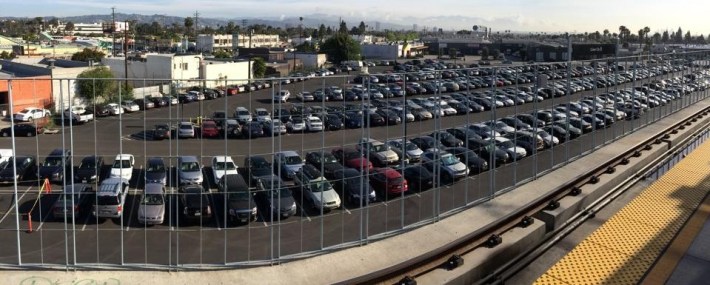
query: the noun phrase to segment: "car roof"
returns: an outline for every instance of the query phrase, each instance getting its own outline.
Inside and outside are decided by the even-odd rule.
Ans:
[[[198,162],[198,160],[196,156],[179,156],[178,159],[179,161],[184,162]]]
[[[281,155],[285,157],[288,156],[301,156],[295,151],[283,151],[275,153],[275,155]]]
[[[164,162],[162,158],[158,157],[152,157],[147,160],[147,164],[160,164],[164,165]]]
[[[61,157],[65,155],[70,153],[70,150],[66,149],[55,149],[47,156],[57,156]]]
[[[401,176],[401,174],[397,171],[391,168],[381,168],[377,169],[377,171],[383,174],[389,179],[400,178]]]

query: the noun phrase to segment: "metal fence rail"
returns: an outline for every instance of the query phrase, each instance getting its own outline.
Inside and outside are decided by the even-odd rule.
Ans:
[[[476,67],[435,65],[412,67],[406,72],[386,72],[392,67],[372,67],[369,74],[291,77],[254,80],[244,87],[226,79],[220,90],[205,90],[203,81],[184,82],[152,79],[128,79],[143,82],[142,86],[161,85],[162,94],[150,91],[126,92],[123,79],[91,79],[92,87],[108,86],[115,92],[106,97],[81,92],[79,78],[55,78],[51,80],[60,94],[52,99],[55,107],[49,120],[35,119],[25,124],[59,132],[25,137],[24,128],[11,128],[0,142],[0,149],[8,149],[17,157],[35,157],[36,168],[7,167],[15,160],[3,164],[0,179],[6,182],[0,189],[0,266],[12,268],[164,268],[197,269],[272,264],[368,243],[434,222],[496,197],[618,139],[708,97],[708,67],[697,63],[708,60],[708,52],[696,52],[577,62]],[[151,226],[139,222],[149,216],[144,190],[156,174],[149,162],[156,157],[163,159],[165,166],[164,221]],[[115,203],[96,193],[110,173],[116,155],[131,154],[134,160],[133,168],[122,168],[131,173],[126,192]],[[230,188],[221,192],[212,163],[214,156],[230,156],[238,167],[237,172],[250,184],[245,194]],[[247,158],[261,157],[273,165],[276,154],[293,150],[317,171],[298,173],[289,165],[250,169]],[[178,163],[183,156],[195,156],[201,167],[203,193],[195,196],[185,195],[180,178],[195,175]],[[67,185],[84,182],[84,157],[103,157],[96,181],[86,180],[92,190],[79,196],[66,194]],[[241,120],[236,107],[245,107],[254,123],[239,122],[236,136],[225,135],[232,129],[219,119],[215,138],[205,122],[223,114],[229,119]],[[12,88],[20,83],[46,84],[15,77],[8,82],[10,114],[19,112],[12,108],[13,97],[35,96],[38,103],[45,95]],[[96,204],[120,204],[121,218],[99,218],[91,212]],[[267,183],[261,190],[250,178],[268,173],[281,177],[284,185]],[[489,129],[476,124],[524,114],[530,129],[509,118]],[[141,99],[159,105],[145,110],[132,111],[123,101]],[[414,141],[416,147],[407,145],[403,150],[378,146],[380,141],[387,144],[401,139]],[[180,122],[190,122],[198,136],[181,139]],[[358,169],[351,178],[334,175],[337,164]],[[319,131],[315,120],[301,129],[297,116],[306,120],[317,115],[326,131]],[[68,159],[53,160],[49,155],[53,149],[70,150]],[[281,121],[288,133],[273,135],[274,121]],[[157,140],[161,123],[170,126],[165,139]],[[208,98],[191,101],[188,95],[192,88]],[[85,107],[88,112],[77,116],[63,110]],[[279,218],[282,208],[286,214],[294,204],[296,209],[292,217]],[[291,93],[288,101],[277,100],[283,90]],[[116,103],[121,111],[112,115],[109,103]],[[231,221],[230,217],[248,217],[245,223]],[[326,184],[342,190],[332,194]],[[5,124],[18,124],[11,115]],[[338,148],[356,155],[340,155]],[[404,172],[407,185],[397,173]],[[64,208],[75,214],[63,216]],[[306,102],[296,98],[314,96]],[[318,172],[328,179],[318,181]],[[327,163],[314,163],[323,157]],[[374,191],[376,199],[367,198]]]

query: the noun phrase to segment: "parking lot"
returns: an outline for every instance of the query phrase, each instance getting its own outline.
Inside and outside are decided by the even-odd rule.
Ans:
[[[136,161],[122,219],[97,219],[88,208],[77,219],[55,219],[50,211],[57,198],[62,186],[54,184],[50,194],[40,192],[41,184],[37,181],[21,182],[16,188],[8,184],[0,188],[0,239],[6,246],[0,248],[0,263],[17,264],[18,250],[22,263],[83,264],[159,264],[163,265],[239,263],[257,261],[268,262],[279,258],[336,247],[342,244],[358,244],[441,217],[462,207],[473,205],[535,177],[554,167],[563,165],[570,160],[653,122],[707,96],[707,90],[699,90],[649,110],[635,119],[617,121],[610,126],[598,129],[516,161],[483,173],[469,176],[452,184],[417,193],[409,193],[380,200],[362,208],[348,205],[326,212],[305,210],[303,197],[294,197],[299,207],[296,215],[287,219],[273,221],[263,215],[269,209],[259,209],[256,221],[245,225],[228,224],[224,193],[218,193],[212,180],[209,159],[216,155],[229,155],[242,169],[245,156],[264,155],[269,161],[273,153],[285,150],[295,150],[303,156],[308,152],[355,145],[361,138],[371,138],[383,141],[427,135],[435,131],[545,109],[587,97],[638,86],[660,79],[667,79],[690,74],[698,69],[688,69],[610,87],[583,91],[561,97],[462,115],[440,117],[398,125],[309,133],[291,133],[280,136],[249,139],[207,138],[152,140],[145,133],[161,122],[172,124],[200,116],[209,117],[214,111],[223,111],[230,115],[238,105],[249,109],[266,108],[271,111],[291,106],[295,103],[272,103],[272,93],[287,88],[293,94],[334,85],[343,86],[354,76],[318,78],[222,98],[102,118],[83,125],[62,126],[59,134],[16,138],[16,153],[34,155],[41,160],[55,148],[72,149],[75,164],[84,156],[101,155],[110,163],[118,152],[134,154]],[[180,214],[175,177],[176,158],[182,155],[195,155],[201,160],[205,179],[203,186],[211,191],[205,194],[213,208],[213,216],[193,223],[186,223]],[[141,225],[137,219],[137,208],[143,188],[146,162],[149,157],[165,157],[169,172],[166,215],[164,224],[152,226]],[[354,102],[331,101],[306,103],[306,105],[340,106]],[[407,97],[412,98],[448,95],[437,93]],[[3,148],[9,147],[9,139],[3,139]],[[404,96],[389,99],[404,101]],[[30,219],[32,223],[32,233],[28,232]],[[105,166],[103,172],[107,174],[109,166]]]

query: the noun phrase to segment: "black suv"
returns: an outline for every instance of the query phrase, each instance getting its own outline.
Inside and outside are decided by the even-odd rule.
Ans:
[[[44,162],[40,165],[39,169],[39,173],[40,179],[48,179],[52,182],[57,183],[63,183],[64,175],[67,170],[71,169],[72,165],[71,156],[71,151],[67,149],[55,149],[46,157]]]

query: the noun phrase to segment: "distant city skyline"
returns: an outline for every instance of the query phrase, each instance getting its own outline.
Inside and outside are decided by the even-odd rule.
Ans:
[[[0,4],[4,4],[2,16],[29,17],[60,17],[110,13],[110,8],[115,6],[117,12],[149,15],[156,14],[184,17],[192,16],[197,10],[202,17],[231,19],[256,18],[283,19],[317,14],[343,18],[350,25],[357,21],[390,23],[420,28],[437,26],[446,29],[469,29],[475,24],[491,27],[494,31],[577,32],[601,32],[606,28],[611,33],[618,32],[618,27],[624,25],[634,33],[646,26],[650,27],[651,34],[667,30],[675,32],[680,27],[694,35],[710,33],[705,14],[710,4],[695,0],[683,0],[671,1],[649,0],[616,1],[612,0],[582,1],[549,0],[531,1],[524,0],[470,1],[451,0],[427,1],[388,1],[360,0],[355,2],[342,0],[246,0],[232,1],[210,0],[199,1],[189,0],[125,0],[119,3],[105,0],[39,0],[23,2],[0,0]]]

